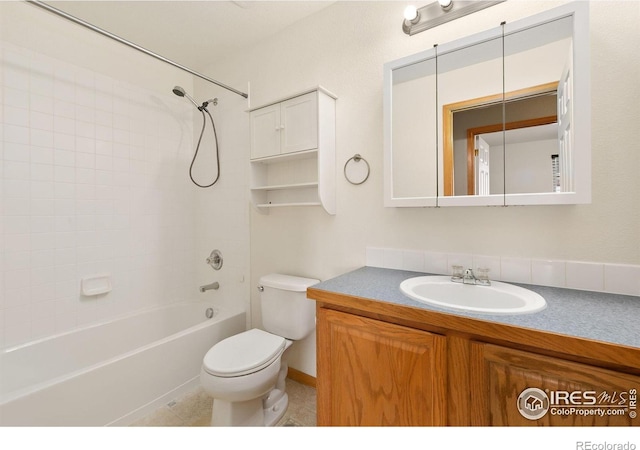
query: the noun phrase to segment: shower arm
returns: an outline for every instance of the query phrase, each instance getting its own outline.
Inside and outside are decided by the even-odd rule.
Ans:
[[[94,25],[38,0],[25,0],[26,2],[55,14],[66,19],[130,47],[182,70],[232,92],[245,98],[248,98],[248,94],[242,92],[186,67],[129,41]]]

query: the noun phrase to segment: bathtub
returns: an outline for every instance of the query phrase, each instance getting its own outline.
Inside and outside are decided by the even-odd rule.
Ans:
[[[203,357],[211,346],[222,339],[245,330],[245,313],[220,309],[207,302],[186,302],[148,310],[4,350],[0,354],[0,426],[82,426],[127,425],[181,394],[197,386]],[[215,314],[210,320],[206,316],[206,308],[214,308]]]

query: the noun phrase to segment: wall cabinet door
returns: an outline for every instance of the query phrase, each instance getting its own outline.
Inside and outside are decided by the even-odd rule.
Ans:
[[[640,377],[582,364],[488,344],[471,343],[471,419],[473,425],[490,426],[537,426],[544,425],[567,426],[619,426],[640,425],[640,419],[636,418],[636,398],[640,385]]]
[[[317,92],[314,91],[282,102],[251,111],[251,159],[264,158],[284,154],[310,150],[318,148],[318,105]]]
[[[281,107],[281,119],[282,123],[281,144],[281,153],[289,153],[310,150],[318,147],[318,110],[317,93],[313,92],[282,102]]]
[[[318,307],[317,342],[318,371],[317,375],[318,425],[349,426],[374,426],[445,425],[446,417],[445,403],[446,373],[445,337],[423,331]]]
[[[262,158],[276,155],[280,153],[280,136],[281,132],[280,127],[281,123],[280,110],[280,104],[274,104],[251,112],[251,159]]]

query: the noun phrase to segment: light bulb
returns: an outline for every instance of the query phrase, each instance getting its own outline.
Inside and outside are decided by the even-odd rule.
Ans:
[[[453,1],[451,0],[438,0],[439,3],[442,9],[446,11],[450,9],[452,7]]]
[[[410,22],[414,22],[418,17],[418,12],[416,7],[412,5],[408,5],[404,11],[404,19]]]

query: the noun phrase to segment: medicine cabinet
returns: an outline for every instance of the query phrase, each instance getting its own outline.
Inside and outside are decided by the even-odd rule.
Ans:
[[[571,204],[591,203],[590,71],[588,3],[579,2],[562,6],[516,22],[502,24],[496,28],[432,48],[426,51],[384,64],[384,177],[385,206],[405,207],[499,205]]]

